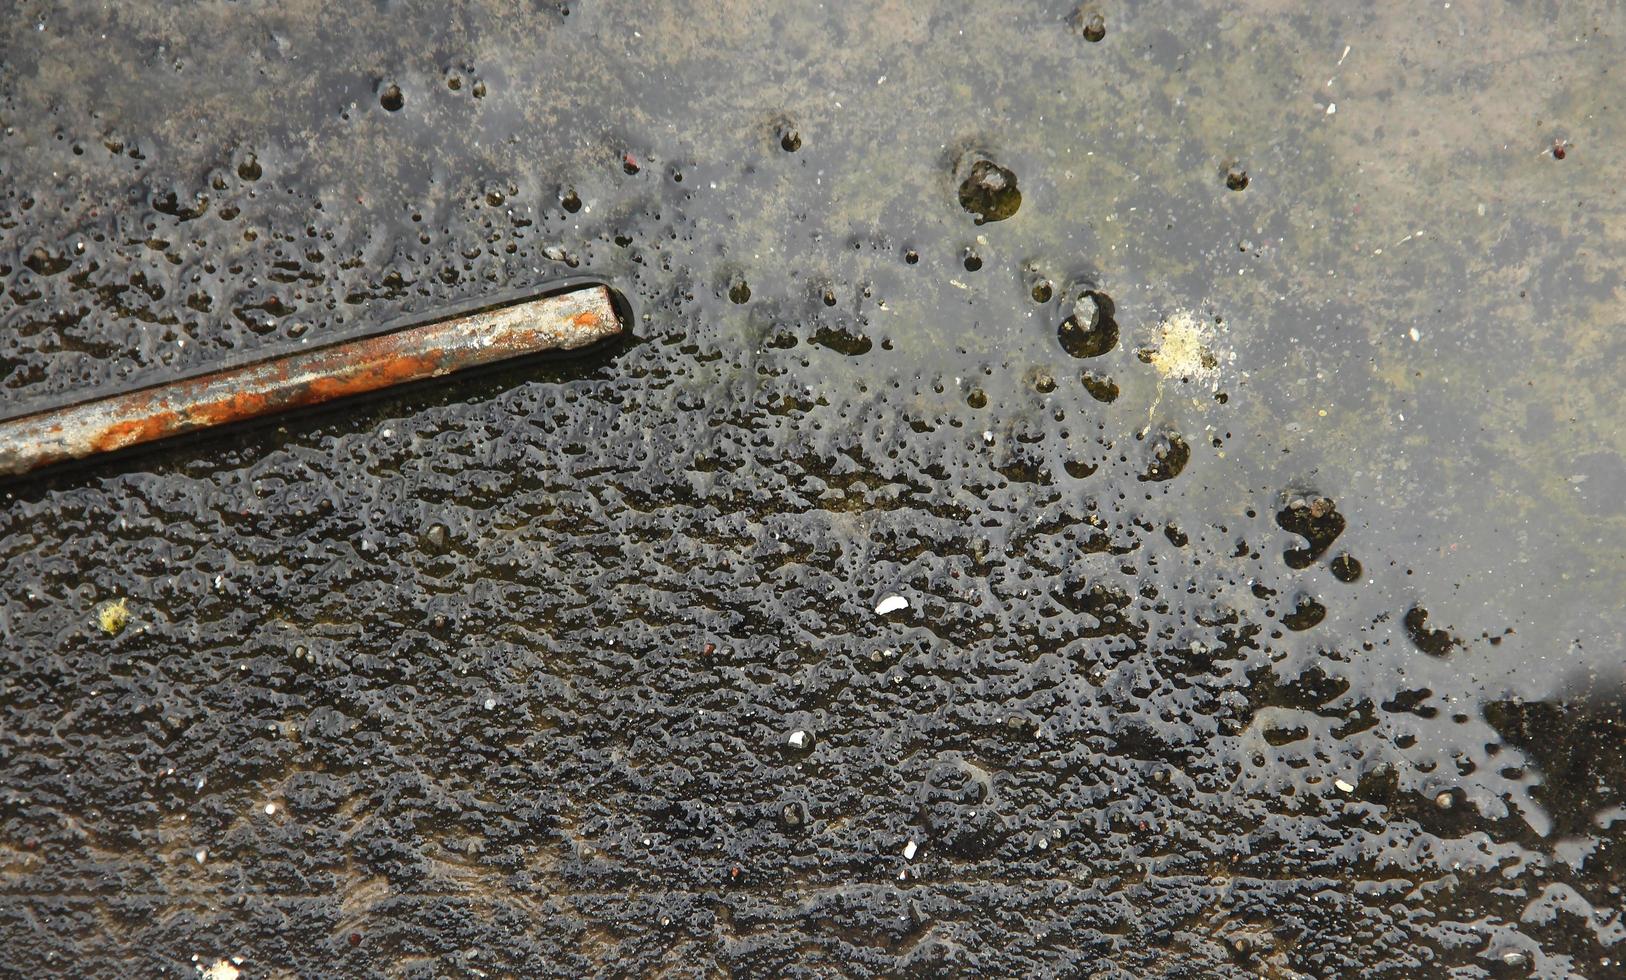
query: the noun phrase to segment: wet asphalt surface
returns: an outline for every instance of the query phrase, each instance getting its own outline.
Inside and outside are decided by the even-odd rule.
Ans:
[[[0,28],[0,418],[590,280],[617,288],[630,312],[626,339],[578,358],[532,361],[0,485],[0,973],[19,976],[897,976],[1622,976],[1626,803],[1626,426],[1622,426],[1626,219],[1619,188],[1626,16],[1612,4],[1116,4],[404,3],[20,4]]]

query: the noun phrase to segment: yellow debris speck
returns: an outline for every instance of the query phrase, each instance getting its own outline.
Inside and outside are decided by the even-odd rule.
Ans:
[[[1214,327],[1207,321],[1187,309],[1172,314],[1163,322],[1156,347],[1146,357],[1164,380],[1174,379],[1201,382],[1211,382],[1217,379],[1219,363],[1213,348],[1216,339]]]
[[[127,625],[129,618],[128,601],[125,597],[120,599],[102,604],[97,611],[97,620],[101,629],[109,635],[116,635]]]
[[[221,959],[202,972],[203,980],[236,980],[240,975],[239,969],[229,960]]]

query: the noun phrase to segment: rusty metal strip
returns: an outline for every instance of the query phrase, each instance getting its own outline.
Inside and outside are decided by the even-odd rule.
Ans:
[[[0,475],[17,475],[68,459],[79,459],[204,428],[240,421],[543,351],[577,349],[619,333],[622,327],[605,286],[595,286],[493,310],[330,346],[0,422]]]

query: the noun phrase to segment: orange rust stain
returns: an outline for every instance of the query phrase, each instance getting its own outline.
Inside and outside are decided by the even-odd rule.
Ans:
[[[252,387],[213,401],[188,406],[187,417],[192,426],[209,426],[253,418],[286,409],[312,405],[350,395],[363,393],[430,376],[439,365],[441,357],[438,353],[405,356],[379,349],[380,345],[372,345],[376,360],[348,364],[336,353],[326,358],[319,368],[327,373],[302,384],[287,383],[288,371],[280,370],[266,387]]]
[[[315,378],[309,383],[305,397],[299,400],[302,405],[376,390],[398,384],[431,376],[441,362],[439,354],[420,354],[408,356],[393,356],[377,362],[358,366],[353,370],[332,376]]]
[[[147,416],[123,420],[110,425],[92,438],[91,445],[96,452],[105,452],[160,438],[180,430],[182,420],[175,412],[164,411]]]
[[[199,426],[215,425],[254,417],[274,410],[284,403],[276,397],[277,391],[267,392],[252,389],[233,393],[220,400],[190,406],[186,413],[190,421]]]
[[[573,322],[576,326],[584,328],[596,327],[600,322],[599,314],[591,309],[578,314],[573,318]]]

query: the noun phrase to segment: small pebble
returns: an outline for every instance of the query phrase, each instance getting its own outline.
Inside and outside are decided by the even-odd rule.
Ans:
[[[446,548],[449,536],[449,531],[445,525],[437,523],[430,526],[426,531],[423,539],[426,546],[433,551],[440,551]]]
[[[497,703],[494,698],[489,698],[485,700],[484,705],[485,710],[491,710],[495,708]]]
[[[205,863],[208,855],[207,849],[200,849],[194,854],[195,859],[200,865]]]
[[[810,745],[811,739],[809,733],[804,730],[796,730],[791,733],[787,741],[787,743],[790,747],[799,751],[804,750]]]
[[[1345,793],[1351,793],[1355,791],[1355,786],[1348,782],[1342,779],[1338,779],[1333,783],[1337,789]]]
[[[276,810],[276,804],[272,803],[267,803],[264,808],[265,814],[269,816],[275,814]]]
[[[101,629],[110,636],[116,635],[125,628],[129,620],[128,599],[121,598],[116,601],[109,602],[102,604],[97,611],[97,622]]]
[[[1442,809],[1451,809],[1454,805],[1454,796],[1448,791],[1443,791],[1435,797],[1436,806]]]
[[[874,612],[878,615],[885,615],[908,608],[909,602],[905,597],[897,595],[890,595],[883,598],[877,605]]]
[[[240,972],[232,961],[221,959],[206,969],[199,968],[203,980],[238,980]],[[237,962],[241,962],[240,957]]]
[[[913,840],[909,840],[903,848],[903,855],[906,860],[912,860],[917,852],[917,843]]]

